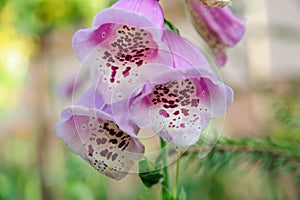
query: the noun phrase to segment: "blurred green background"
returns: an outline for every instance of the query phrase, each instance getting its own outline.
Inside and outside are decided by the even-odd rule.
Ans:
[[[101,0],[0,0],[0,199],[26,199],[30,200],[49,199],[129,199],[160,199],[160,189],[158,185],[149,189],[144,186],[136,174],[132,174],[123,180],[118,182],[104,177],[68,149],[61,139],[54,137],[54,123],[59,120],[59,112],[65,106],[71,104],[72,99],[66,95],[66,90],[63,86],[71,80],[80,66],[71,46],[72,36],[77,29],[90,26],[94,15],[100,10],[109,6],[112,2]],[[181,163],[179,185],[185,189],[188,199],[300,199],[300,160],[299,156],[300,140],[300,63],[299,59],[300,43],[299,1],[293,0],[286,2],[278,1],[252,0],[254,1],[233,1],[233,9],[240,16],[248,19],[246,36],[236,48],[229,50],[229,58],[227,66],[221,72],[225,82],[232,86],[235,91],[235,101],[226,118],[222,137],[215,150],[203,160],[192,154],[184,156]],[[201,40],[185,17],[183,6],[179,0],[170,2],[165,0],[162,3],[167,18],[179,28],[184,36],[201,44]],[[175,166],[171,165],[172,176],[175,172]]]

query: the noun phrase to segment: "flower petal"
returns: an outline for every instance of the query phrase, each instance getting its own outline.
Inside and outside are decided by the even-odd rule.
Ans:
[[[66,108],[62,113],[62,120],[56,124],[56,135],[63,138],[65,142],[73,152],[79,155],[86,160],[97,170],[101,173],[107,176],[118,180],[124,178],[130,170],[131,166],[136,162],[142,158],[144,150],[143,145],[123,131],[113,122],[110,116],[100,111],[80,106]]]
[[[93,27],[85,29],[81,29],[76,32],[73,37],[73,47],[80,61],[83,61],[88,55],[96,46],[104,41],[109,38],[114,36],[116,33],[116,28],[115,24],[121,24],[129,26],[144,28],[157,27],[156,24],[151,21],[145,16],[141,15],[140,13],[136,13],[122,9],[118,8],[109,8],[103,10],[96,15],[93,23]],[[152,29],[152,35],[155,35],[155,37],[160,37],[162,33],[161,33],[160,28]]]
[[[219,66],[223,66],[226,61],[226,56],[225,51],[226,47],[231,47],[235,45],[240,41],[243,36],[245,32],[245,21],[235,16],[232,12],[229,7],[219,8],[214,8],[207,6],[203,5],[196,0],[186,0],[187,7],[193,23],[197,31],[210,46],[215,56]]]
[[[166,42],[172,54],[173,58],[173,68],[177,70],[175,71],[182,70],[181,72],[177,72],[182,74],[182,78],[194,78],[198,77],[207,78],[214,82],[216,85],[219,81],[218,78],[203,53],[193,44],[187,40],[181,37],[177,34],[173,32],[166,30],[163,35],[163,41]],[[201,51],[205,51],[204,49]],[[175,80],[177,79],[172,79]]]
[[[117,123],[121,129],[129,135],[133,137],[136,137],[139,130],[139,129],[129,118],[126,114],[127,114],[126,110],[127,108],[124,104],[124,102],[120,102],[119,104],[115,105],[106,104],[103,99],[94,87],[90,87],[81,98],[78,102],[77,105],[83,106],[88,108],[93,109],[99,110],[109,115],[111,119]],[[120,116],[116,122],[115,113],[116,111]],[[116,108],[117,105],[121,105],[117,108],[117,112]],[[114,108],[114,110],[111,109]]]
[[[119,8],[126,9],[130,11],[137,12],[148,17],[148,18],[152,20],[153,23],[162,28],[164,27],[164,17],[162,9],[160,5],[157,0],[143,0],[145,1],[137,0],[130,0],[132,1],[124,0],[119,0],[111,7],[115,8]]]
[[[156,127],[155,130],[157,131],[161,130],[160,134],[167,140],[175,143],[182,146],[194,143],[200,135],[200,125],[204,128],[209,120],[213,117],[217,117],[223,114],[231,103],[233,94],[230,88],[219,81],[218,78],[210,66],[204,55],[191,43],[173,32],[164,30],[163,40],[168,46],[173,57],[173,70],[167,71],[163,74],[164,79],[153,81],[154,87],[149,87],[136,98],[133,100],[129,114],[132,120],[141,128]],[[210,95],[210,100],[204,101],[202,95],[200,101],[202,106],[209,107],[210,111],[204,114],[200,112],[198,113],[197,117],[203,121],[198,121],[199,127],[194,126],[189,129],[184,129],[178,125],[180,131],[172,130],[169,127],[168,131],[165,131],[166,122],[163,115],[170,116],[173,113],[180,114],[181,109],[186,110],[185,106],[177,106],[180,108],[178,112],[171,107],[170,106],[171,111],[166,114],[165,109],[162,104],[162,99],[156,102],[156,115],[158,119],[154,118],[150,111],[152,109],[154,103],[149,99],[151,95],[149,91],[152,88],[152,95],[156,95],[158,97],[164,96],[164,92],[160,93],[153,88],[158,85],[161,87],[166,84],[170,85],[173,81],[177,81],[183,91],[185,91],[184,86],[185,88],[184,80],[190,80],[194,85],[200,81],[203,84],[192,86],[197,89],[198,94],[202,92],[203,88],[207,86],[206,93]],[[176,99],[176,95],[168,94],[169,96],[164,97],[164,101],[171,99],[171,102],[180,101],[180,99]],[[190,94],[191,99],[187,99],[186,102],[192,102],[196,103],[198,98],[195,92],[194,100]],[[184,137],[184,132],[190,134],[189,140],[187,141],[178,138]],[[166,134],[172,132],[173,137],[170,137]],[[197,113],[196,108],[193,107],[195,113]],[[190,120],[187,116],[185,120]],[[192,136],[195,140],[190,140]],[[202,112],[206,109],[201,108]],[[180,145],[179,140],[183,142]],[[169,92],[169,89],[164,90]],[[202,115],[199,118],[198,115]],[[156,126],[154,124],[156,120]],[[172,124],[171,128],[174,128]]]
[[[151,127],[166,140],[180,147],[186,147],[195,143],[199,138],[201,133],[206,127],[209,121],[213,118],[223,114],[232,103],[232,90],[227,86],[221,83],[216,84],[207,78],[192,78],[188,79],[176,80],[163,84],[157,85],[150,94],[140,99],[137,98],[131,105],[130,114],[132,116],[132,120],[140,126],[146,126]],[[138,116],[144,116],[141,118]]]
[[[95,50],[94,49],[84,64],[90,67],[91,78],[96,85],[97,90],[103,97],[105,102],[108,104],[114,103],[128,99],[142,88],[144,84],[151,80],[143,78],[147,76],[149,78],[149,71],[151,75],[155,74],[161,67],[161,65],[167,66],[171,69],[171,56],[164,44],[154,38],[150,31],[147,29],[142,29],[125,25],[120,25],[115,36],[99,44]]]
[[[202,18],[204,22],[212,32],[216,33],[220,38],[224,44],[231,47],[237,44],[241,39],[245,32],[245,21],[239,18],[233,14],[229,7],[219,8],[213,8],[205,6],[198,6],[198,11],[202,13]]]
[[[80,61],[84,61],[84,60],[96,45],[102,42],[108,38],[106,37],[110,37],[112,33],[112,30],[114,27],[112,23],[105,23],[107,24],[103,24],[98,27],[94,27],[85,29],[81,29],[76,32],[73,37],[73,42],[72,40],[73,47]]]
[[[107,113],[107,114],[111,115],[112,111],[111,110],[111,106],[110,106],[106,104],[105,103],[103,99],[96,91],[94,87],[90,87],[84,94],[77,103],[77,105],[83,106],[87,108],[90,108],[100,110],[103,112]]]
[[[162,41],[166,43],[173,57],[173,68],[177,69],[186,68],[190,68],[205,69],[211,71],[213,71],[212,70],[206,58],[201,51],[190,42],[177,34],[169,30],[164,30]]]

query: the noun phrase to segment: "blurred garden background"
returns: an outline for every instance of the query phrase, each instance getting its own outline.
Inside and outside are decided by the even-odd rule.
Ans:
[[[6,200],[25,199],[29,200],[52,199],[116,200],[121,199],[160,199],[160,186],[154,186],[149,189],[144,186],[135,173],[118,182],[105,177],[92,168],[78,156],[74,155],[64,144],[62,139],[54,137],[54,125],[59,119],[59,113],[62,108],[71,104],[72,100],[65,85],[71,82],[80,66],[71,45],[72,36],[77,29],[90,26],[94,15],[102,9],[111,5],[113,1],[103,0],[0,0],[0,199]],[[227,113],[221,137],[215,149],[204,159],[200,159],[193,155],[186,155],[182,158],[179,183],[185,190],[188,199],[300,199],[300,33],[300,0],[283,1],[275,0],[234,0],[232,8],[237,15],[247,20],[246,35],[236,47],[228,51],[229,59],[225,67],[220,70],[224,81],[235,90],[235,102]],[[177,0],[161,0],[166,18],[178,28],[183,36],[199,44],[203,42],[185,16],[183,1]]]

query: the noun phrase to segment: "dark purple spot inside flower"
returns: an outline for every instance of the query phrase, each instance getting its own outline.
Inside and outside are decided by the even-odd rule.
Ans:
[[[142,65],[143,64],[143,60],[140,60],[137,62],[136,63],[138,67]]]
[[[199,101],[201,100],[198,99],[192,99],[191,102],[191,106],[193,107],[197,107],[199,105]]]
[[[126,68],[122,73],[124,77],[128,76],[129,74],[130,69],[131,71],[131,67],[126,67]]]
[[[125,140],[121,140],[123,141],[118,145],[118,148],[122,148],[125,144],[127,142]]]
[[[118,156],[117,152],[116,154],[115,152],[112,156],[112,161],[115,161]]]
[[[96,141],[98,145],[103,144],[105,144],[107,140],[106,138],[97,138],[97,140]]]
[[[118,143],[118,140],[116,139],[111,139],[110,138],[109,143],[116,144]]]
[[[89,156],[93,156],[94,150],[92,146],[93,145],[89,145],[88,148],[88,154]]]
[[[132,58],[132,56],[130,55],[126,55],[125,58],[126,61],[130,61]]]
[[[109,160],[112,155],[112,152],[109,152],[106,157],[108,160]]]
[[[116,137],[122,137],[123,136],[123,132],[121,131],[119,131],[116,135]]]
[[[166,118],[167,118],[171,115],[167,114],[169,113],[164,110],[162,108],[159,112],[160,115]]]
[[[176,111],[172,114],[177,115],[179,114],[179,113],[178,109],[177,111]]]
[[[190,111],[187,109],[182,108],[181,111],[184,116],[188,116],[190,114],[188,112]]]
[[[129,144],[129,142],[125,143],[127,144],[122,148],[122,151],[124,151],[127,147]]]
[[[103,149],[100,153],[101,156],[105,157],[108,152],[108,150],[106,148],[104,151]]]

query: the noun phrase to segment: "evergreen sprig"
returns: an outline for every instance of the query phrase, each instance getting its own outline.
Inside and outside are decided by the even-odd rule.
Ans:
[[[183,154],[187,159],[187,163],[194,162],[194,164],[197,157],[198,172],[202,175],[212,175],[227,169],[231,170],[239,167],[246,162],[254,164],[260,167],[262,173],[267,173],[271,179],[275,179],[279,177],[283,174],[288,174],[291,179],[294,183],[296,188],[300,188],[300,144],[268,139],[259,140],[257,139],[247,138],[236,140],[221,138],[212,150],[205,158],[200,160],[198,157],[200,146],[191,147]],[[300,191],[298,191],[298,197],[300,197]]]

